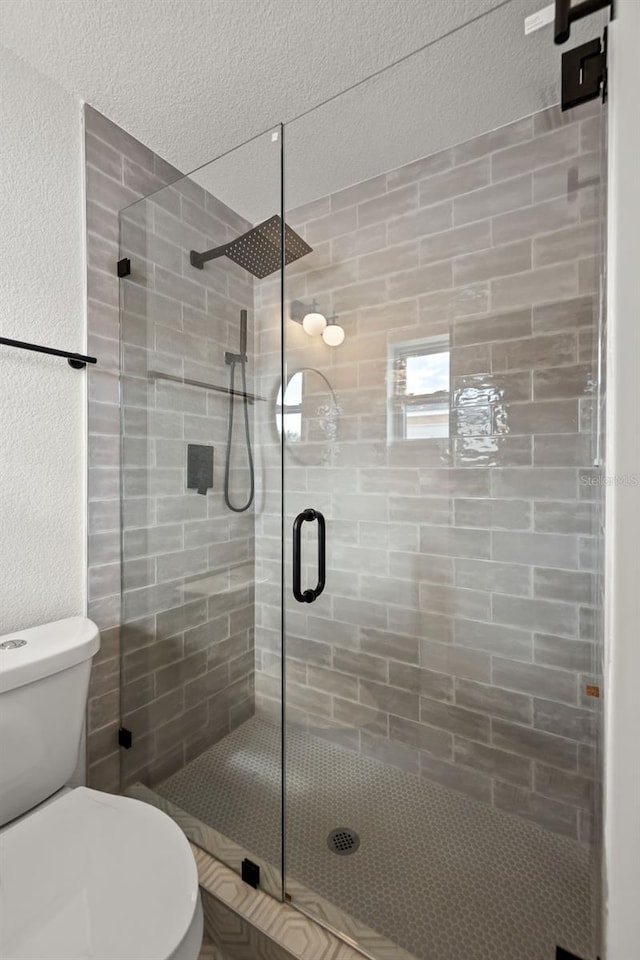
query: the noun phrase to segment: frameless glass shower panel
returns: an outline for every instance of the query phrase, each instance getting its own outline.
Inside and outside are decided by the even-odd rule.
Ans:
[[[287,221],[314,250],[286,269],[285,308],[286,378],[275,407],[276,426],[284,437],[286,621],[286,889],[293,903],[349,936],[375,957],[552,958],[557,946],[595,959],[592,866],[599,842],[590,817],[599,791],[599,634],[596,566],[599,530],[593,501],[599,368],[597,356],[603,211],[599,202],[602,118],[599,100],[564,113],[559,109],[560,62],[549,28],[525,37],[522,20],[537,4],[515,1],[478,20],[285,127]],[[280,694],[257,668],[257,703],[275,712]],[[582,23],[568,46],[589,39],[602,25]],[[254,721],[268,731],[269,715],[260,711]]]
[[[581,473],[582,496],[591,503],[590,540],[583,540],[584,561],[592,573],[591,587],[592,619],[584,624],[586,636],[591,645],[590,654],[592,675],[588,703],[596,714],[592,727],[593,740],[588,753],[588,774],[593,783],[590,793],[590,808],[586,806],[583,824],[583,840],[590,842],[593,901],[593,920],[594,944],[602,950],[603,860],[603,843],[604,720],[603,711],[605,656],[604,608],[605,534],[606,525],[605,510],[606,472],[607,327],[606,277],[607,273],[607,178],[608,108],[606,102],[602,106],[598,124],[592,123],[589,144],[599,161],[599,170],[591,177],[591,214],[598,237],[594,244],[596,251],[590,270],[588,282],[597,298],[597,327],[594,331],[591,358],[596,388],[590,413],[594,452],[592,469]],[[605,30],[607,17],[601,15],[600,29]],[[585,190],[590,186],[584,180],[580,189]]]
[[[259,351],[255,301],[257,285],[267,283],[279,317],[281,266],[281,130],[275,129],[125,209],[120,220],[121,292],[122,490],[122,726],[131,745],[122,751],[123,787],[172,813],[191,838],[237,869],[246,856],[263,866],[263,886],[280,896],[282,771],[278,718],[272,717],[273,737],[259,752],[244,731],[254,717],[255,633],[257,625],[263,638],[259,664],[274,691],[280,689],[280,561],[277,529],[263,531],[271,551],[256,560],[255,539],[263,530],[266,512],[281,499],[280,473],[264,464],[265,423],[270,428],[272,399],[265,392],[280,366],[279,335],[275,327],[272,353]]]

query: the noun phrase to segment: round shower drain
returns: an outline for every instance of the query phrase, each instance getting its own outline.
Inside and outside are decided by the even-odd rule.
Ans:
[[[341,855],[347,855],[356,852],[360,845],[360,839],[357,833],[353,830],[349,828],[336,828],[330,832],[327,838],[327,844],[330,850],[335,853]]]

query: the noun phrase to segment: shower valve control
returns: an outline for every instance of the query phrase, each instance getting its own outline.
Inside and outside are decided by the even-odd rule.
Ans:
[[[206,495],[208,489],[213,488],[213,447],[209,445],[187,444],[187,488],[197,490],[198,494]]]

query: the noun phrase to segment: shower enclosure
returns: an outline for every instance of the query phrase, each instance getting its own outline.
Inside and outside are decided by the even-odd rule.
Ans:
[[[547,28],[525,35],[522,21],[538,4],[511,0],[296,120],[277,127],[121,211],[120,255],[131,271],[121,278],[122,546],[121,715],[132,746],[122,750],[122,788],[170,812],[194,841],[238,871],[259,867],[259,886],[349,938],[373,958],[553,960],[557,945],[590,960],[598,951],[602,630],[600,577],[604,308],[602,292],[606,115],[599,99],[563,112],[559,106],[560,55]],[[599,14],[573,26],[570,48],[599,34],[605,21]]]

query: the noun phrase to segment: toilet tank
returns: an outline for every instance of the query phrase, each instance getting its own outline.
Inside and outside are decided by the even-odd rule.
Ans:
[[[97,625],[83,617],[73,617],[0,637],[0,826],[30,810],[66,784],[76,768],[83,727],[92,657],[99,650],[100,640]]]

